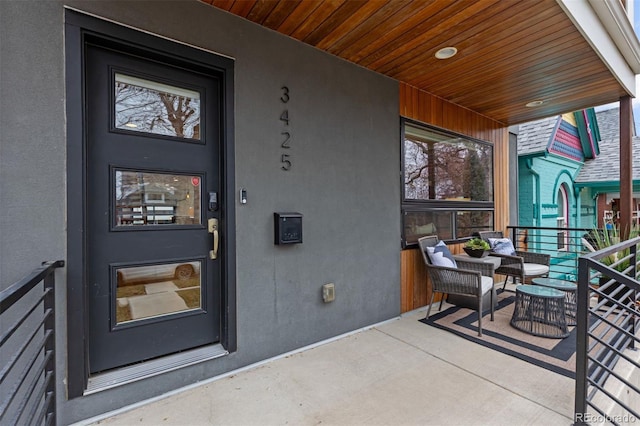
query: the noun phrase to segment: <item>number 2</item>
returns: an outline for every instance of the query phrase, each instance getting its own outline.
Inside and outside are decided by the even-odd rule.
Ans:
[[[286,149],[291,148],[290,145],[288,145],[290,138],[291,137],[289,132],[282,132],[281,135],[285,136],[285,140],[282,142],[281,147]]]

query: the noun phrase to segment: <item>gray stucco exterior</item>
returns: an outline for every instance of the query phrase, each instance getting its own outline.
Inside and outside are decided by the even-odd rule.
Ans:
[[[70,400],[65,399],[66,368],[75,360],[67,358],[66,270],[58,270],[57,323],[59,423],[67,424],[161,394],[329,338],[397,316],[400,312],[400,140],[397,82],[196,1],[131,2],[105,1],[98,2],[0,1],[0,206],[0,285],[7,286],[32,270],[44,260],[67,259],[67,229],[81,225],[67,222],[67,134],[65,110],[65,54],[64,23],[66,6],[124,25],[234,58],[235,173],[236,191],[235,215],[237,318],[237,351],[222,357],[106,391]],[[302,245],[278,246],[273,245],[273,212],[294,211],[304,214],[304,241]],[[290,88],[291,171],[280,170],[281,86]],[[321,298],[321,285],[331,282],[336,284],[336,301],[325,304]],[[248,203],[242,206],[236,198],[239,188],[247,188]]]

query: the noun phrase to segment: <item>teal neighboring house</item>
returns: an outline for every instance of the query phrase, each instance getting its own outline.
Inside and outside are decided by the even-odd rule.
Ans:
[[[561,228],[575,228],[592,227],[596,212],[594,203],[585,198],[582,190],[576,187],[576,182],[584,166],[598,157],[600,136],[595,110],[591,108],[576,112],[548,118],[520,125],[517,138],[518,154],[518,196],[519,210],[518,225],[522,227]],[[543,230],[528,235],[524,240],[528,248],[548,252],[554,252],[552,256],[554,262],[572,264],[574,260],[568,249],[570,233],[553,230]],[[573,278],[571,270],[554,278]]]
[[[620,190],[620,174],[619,107],[596,111],[592,108],[559,116],[555,116],[521,125],[518,131],[518,225],[522,227],[561,228],[602,228],[615,225],[618,217]],[[560,263],[565,259],[572,260],[566,248],[570,237],[580,237],[579,233],[571,236],[569,232],[543,231],[527,237],[527,247],[553,253],[554,261]],[[636,225],[640,220],[640,137],[633,135],[633,194],[634,218]],[[570,272],[556,278],[572,278]]]
[[[579,188],[575,184],[584,166],[598,157],[600,141],[599,126],[594,108],[573,113],[555,116],[521,125],[518,134],[518,170],[519,210],[518,225],[523,226],[548,227],[592,227],[596,213],[594,203],[585,199]]]
[[[596,112],[598,126],[601,139],[599,143],[600,154],[595,158],[584,163],[575,180],[575,189],[580,194],[581,216],[581,224],[585,227],[596,227],[601,228],[607,225],[605,217],[611,218],[608,223],[615,224],[618,218],[620,191],[620,168],[619,107]],[[633,164],[632,169],[634,222],[638,225],[640,205],[640,138],[634,132],[632,142]],[[586,212],[593,212],[591,215]]]

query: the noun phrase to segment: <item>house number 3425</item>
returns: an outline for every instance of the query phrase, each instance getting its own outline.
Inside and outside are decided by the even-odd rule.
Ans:
[[[282,86],[280,100],[285,107],[281,114],[279,119],[283,126],[283,131],[281,131],[281,147],[283,151],[281,154],[281,169],[287,171],[291,170],[292,164],[292,160],[290,152],[291,146],[291,135],[289,113],[287,105],[290,100],[290,89],[286,86]]]

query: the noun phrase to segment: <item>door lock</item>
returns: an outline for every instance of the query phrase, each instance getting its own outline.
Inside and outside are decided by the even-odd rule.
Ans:
[[[211,211],[217,211],[218,209],[218,193],[214,191],[210,192],[209,191],[208,210]]]
[[[219,243],[218,222],[218,218],[209,218],[208,221],[208,232],[213,235],[213,249],[209,251],[209,257],[213,260],[217,259],[218,249]]]

